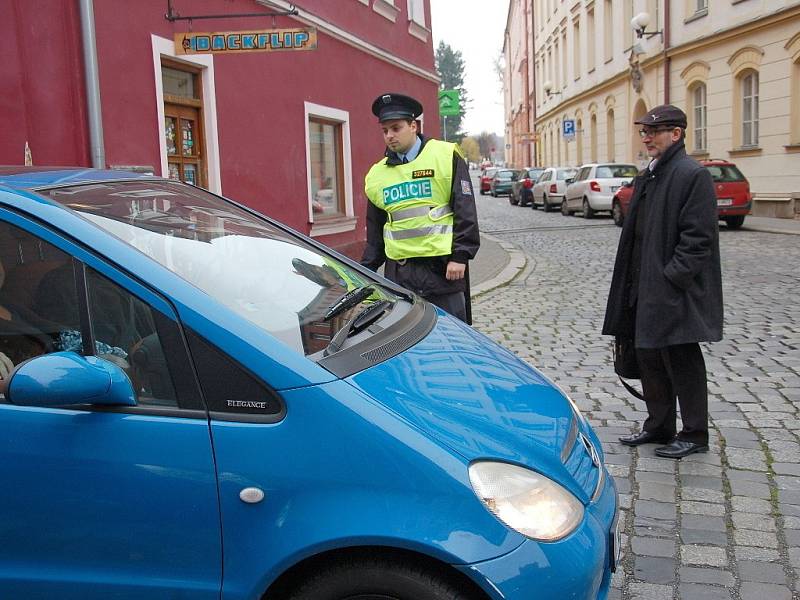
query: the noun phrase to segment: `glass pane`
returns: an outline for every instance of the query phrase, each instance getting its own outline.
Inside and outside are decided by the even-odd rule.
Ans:
[[[180,173],[180,165],[176,163],[169,163],[168,166],[169,169],[168,178],[177,181],[181,180]]]
[[[194,82],[195,74],[167,67],[162,67],[162,79],[163,93],[170,95],[193,99],[196,99]]]
[[[11,224],[0,221],[0,238],[8,243],[0,245],[0,284],[2,288],[2,298],[0,302],[0,352],[15,366],[28,359],[51,352],[72,349],[63,344],[69,340],[77,338],[77,351],[81,352],[81,342],[77,298],[72,271],[71,258],[59,249]],[[67,273],[65,278],[56,277],[52,274],[63,270]]]
[[[197,185],[197,168],[195,164],[185,163],[183,167],[184,171],[184,176],[183,180],[187,183],[193,185]]]
[[[190,120],[181,119],[181,138],[182,154],[185,156],[192,156],[196,154],[195,148],[194,127],[194,122]]]
[[[344,214],[340,192],[341,173],[340,142],[340,125],[329,124],[311,120],[309,124],[309,139],[312,192],[312,202],[313,212],[318,216],[331,216]]]
[[[43,192],[55,201],[67,206],[184,279],[240,317],[274,336],[299,352],[310,354],[317,352],[365,304],[383,297],[393,304],[398,298],[380,288],[362,303],[327,321],[322,320],[326,310],[345,292],[365,284],[375,284],[374,280],[261,218],[199,188],[161,181],[132,181],[61,187]]]
[[[176,138],[176,118],[167,116],[165,119],[165,137],[167,152],[168,155],[177,155]]]
[[[92,327],[95,334],[98,355],[120,366],[132,381],[138,404],[177,406],[176,396],[162,346],[158,336],[151,308],[141,300],[91,269],[87,269],[87,283],[89,294]]]

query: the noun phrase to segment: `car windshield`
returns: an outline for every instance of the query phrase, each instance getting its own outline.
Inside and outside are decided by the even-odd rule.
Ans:
[[[123,182],[108,182],[52,188],[40,192],[83,216],[164,266],[231,310],[305,355],[323,350],[335,334],[363,303],[358,303],[327,321],[322,318],[327,310],[346,293],[366,285],[375,285],[375,291],[362,301],[366,305],[383,299],[395,303],[398,298],[369,277],[326,254],[269,221],[202,189],[167,181],[139,180]]]
[[[536,180],[543,173],[543,169],[529,169],[527,173],[527,177]]]
[[[503,171],[498,171],[495,175],[496,179],[510,180],[512,179],[514,172],[509,170],[501,170]]]
[[[633,165],[602,165],[597,167],[596,172],[596,178],[618,178],[635,177],[638,172],[637,168]]]
[[[564,180],[574,178],[578,171],[574,169],[561,169],[557,171],[557,180]]]
[[[706,168],[710,173],[714,182],[724,183],[729,182],[741,182],[745,181],[744,175],[733,165],[706,165]]]

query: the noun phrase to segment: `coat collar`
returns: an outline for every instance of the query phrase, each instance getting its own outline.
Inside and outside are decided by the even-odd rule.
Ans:
[[[680,157],[685,156],[685,142],[682,140],[675,143],[667,149],[661,157],[657,161],[655,167],[652,172],[654,176],[664,169],[666,164],[676,157]]]

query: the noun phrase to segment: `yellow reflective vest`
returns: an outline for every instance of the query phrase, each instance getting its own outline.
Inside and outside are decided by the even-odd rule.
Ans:
[[[383,230],[385,256],[393,260],[420,257],[444,256],[452,253],[454,216],[450,203],[453,172],[453,152],[458,151],[456,145],[438,140],[429,140],[415,159],[409,163],[393,166],[386,166],[386,158],[372,166],[365,179],[365,191],[368,198],[375,206],[387,213],[387,220]]]

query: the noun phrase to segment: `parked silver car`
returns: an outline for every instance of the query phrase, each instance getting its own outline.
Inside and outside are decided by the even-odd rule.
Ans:
[[[566,180],[574,177],[577,173],[577,169],[570,167],[547,167],[539,177],[532,189],[532,208],[535,209],[541,205],[545,212],[549,212],[561,205],[566,188]]]
[[[586,219],[594,217],[597,212],[611,212],[613,196],[621,186],[631,181],[639,173],[637,168],[634,164],[611,163],[594,163],[581,166],[576,176],[566,187],[565,199],[561,206],[562,215],[568,216],[576,212],[581,212]]]

